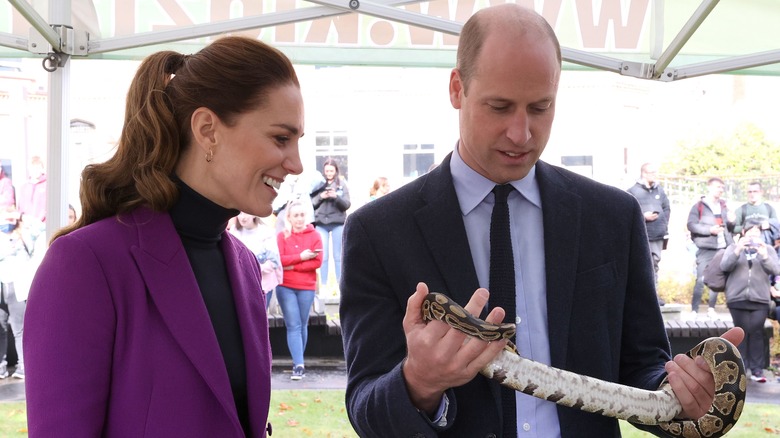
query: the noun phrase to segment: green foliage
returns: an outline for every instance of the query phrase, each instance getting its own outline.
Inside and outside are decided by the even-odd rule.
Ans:
[[[349,424],[344,407],[344,390],[317,391],[313,390],[289,391],[276,391],[272,391],[271,410],[268,415],[274,429],[274,437],[302,437],[351,438],[358,436]],[[780,405],[747,403],[738,423],[728,436],[732,438],[774,435],[780,434]],[[0,403],[0,437],[27,437],[26,418],[26,408],[24,402]],[[639,430],[622,420],[620,425],[623,438],[641,438],[653,436],[648,433]]]
[[[738,128],[731,136],[682,142],[678,146],[674,156],[659,167],[662,174],[678,176],[709,176],[734,177],[756,175],[762,175],[775,172],[780,168],[780,144],[770,142],[766,139],[763,131],[751,124],[746,124]]]
[[[8,403],[0,403],[0,437],[28,437],[27,429],[26,406],[25,402],[12,402]]]
[[[345,397],[344,390],[272,390],[269,419],[273,426],[274,437],[307,437],[350,438],[357,437],[348,420],[345,405]]]

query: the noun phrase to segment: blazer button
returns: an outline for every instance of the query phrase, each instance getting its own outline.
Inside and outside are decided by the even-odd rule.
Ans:
[[[270,422],[268,423],[267,424],[266,431],[268,436],[271,436],[273,432],[272,424]]]
[[[486,438],[497,438],[496,434],[492,433],[491,433],[487,435],[486,434]]]

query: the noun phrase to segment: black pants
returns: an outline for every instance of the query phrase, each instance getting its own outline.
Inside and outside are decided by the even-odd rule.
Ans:
[[[743,359],[745,365],[746,371],[761,375],[768,359],[765,355],[765,343],[764,324],[768,314],[768,305],[766,308],[753,310],[728,308],[731,314],[733,319],[734,326],[742,328],[745,332],[745,339],[738,347]]]
[[[19,302],[16,298],[15,291],[13,283],[2,283],[0,290],[0,374],[4,373],[7,369],[9,359],[13,359],[13,354],[9,355],[8,352],[12,352],[15,347],[17,370],[23,370],[23,353],[22,349],[23,333],[23,321],[26,308],[26,301]],[[11,337],[9,332],[13,333],[14,343],[9,342]]]

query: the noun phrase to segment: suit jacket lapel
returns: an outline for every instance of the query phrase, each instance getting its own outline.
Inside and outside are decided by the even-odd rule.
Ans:
[[[426,182],[420,191],[421,196],[426,204],[415,212],[415,218],[424,239],[439,269],[448,290],[444,291],[452,298],[462,305],[467,303],[472,294],[479,286],[459,205],[452,181],[450,170],[450,156],[447,156],[440,165],[429,174]]]
[[[581,233],[580,218],[582,211],[581,199],[569,187],[570,182],[552,166],[540,161],[537,165],[537,176],[542,200],[547,298],[548,332],[550,342],[551,364],[556,367],[565,367],[567,354],[569,326],[576,276]]]
[[[150,294],[164,321],[176,341],[201,375],[225,409],[228,415],[235,418],[236,425],[240,429],[235,412],[235,406],[228,377],[217,340],[199,290],[194,274],[183,246],[168,215],[138,208],[128,219],[136,225],[138,232],[138,245],[131,250]],[[177,277],[171,273],[180,273]]]

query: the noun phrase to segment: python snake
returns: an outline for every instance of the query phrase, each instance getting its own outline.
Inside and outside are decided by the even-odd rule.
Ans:
[[[605,381],[559,369],[521,357],[511,340],[495,359],[480,371],[482,375],[512,389],[565,406],[645,425],[657,426],[662,434],[673,437],[694,438],[706,437],[713,438],[722,436],[729,432],[739,419],[745,402],[747,380],[742,359],[736,347],[723,338],[709,338],[699,344],[686,354],[692,358],[700,355],[709,365],[715,381],[715,394],[713,402],[707,413],[697,420],[675,420],[683,409],[665,378],[657,391],[649,391]],[[422,309],[424,321],[439,320],[466,334],[489,342],[504,339],[511,339],[515,333],[515,324],[493,325],[475,317],[444,294],[434,292],[428,294],[424,300]]]

